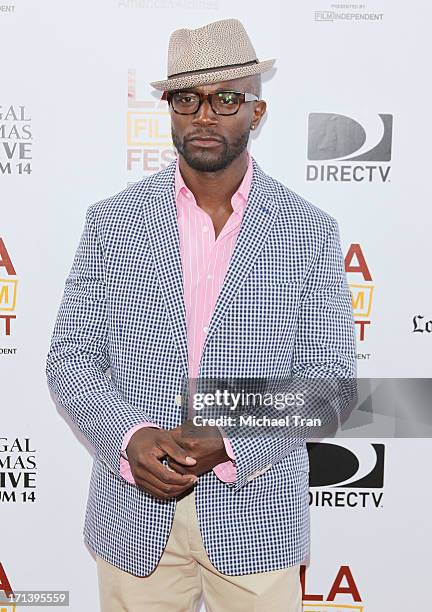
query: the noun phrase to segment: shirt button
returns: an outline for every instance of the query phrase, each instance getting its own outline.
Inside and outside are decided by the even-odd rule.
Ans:
[[[213,277],[211,274],[208,274],[207,277],[207,279],[211,280]]]
[[[207,232],[209,228],[207,227],[209,226],[205,225],[202,227],[202,231],[205,232]]]
[[[208,330],[208,326],[207,326],[203,327],[204,334],[205,332],[206,334]]]

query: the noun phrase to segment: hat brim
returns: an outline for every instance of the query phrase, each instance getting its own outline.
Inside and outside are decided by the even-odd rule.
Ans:
[[[188,87],[210,84],[221,81],[225,81],[253,75],[262,73],[270,69],[276,61],[275,59],[271,59],[245,66],[224,69],[215,71],[192,73],[164,80],[149,83],[157,90],[166,91]]]

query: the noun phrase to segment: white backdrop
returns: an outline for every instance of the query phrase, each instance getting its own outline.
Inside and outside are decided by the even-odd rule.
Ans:
[[[50,0],[5,0],[0,7],[0,239],[0,592],[7,579],[14,590],[69,590],[72,612],[98,610],[96,566],[81,538],[92,455],[51,401],[45,381],[44,369],[53,323],[88,205],[163,167],[172,156],[167,109],[152,93],[148,82],[165,77],[168,34],[179,27],[197,27],[220,18],[237,17],[244,22],[261,60],[276,56],[276,70],[264,78],[263,97],[268,101],[268,115],[252,138],[251,151],[264,170],[337,218],[347,262],[347,275],[353,291],[358,334],[359,372],[360,377],[431,377],[432,309],[430,283],[430,123],[428,119],[432,98],[429,88],[431,6],[414,0],[409,6],[385,0],[370,4],[332,4],[326,0],[252,2],[244,0],[101,0],[66,2]],[[429,518],[432,495],[429,483],[430,439],[356,439],[338,439],[338,444],[352,451],[360,463],[384,445],[384,455],[376,465],[380,475],[367,485],[312,487],[312,555],[305,574],[305,610],[405,611],[418,608],[429,599],[431,530]]]

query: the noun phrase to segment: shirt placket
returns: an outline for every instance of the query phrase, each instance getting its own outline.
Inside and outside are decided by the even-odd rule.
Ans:
[[[214,287],[216,263],[215,256],[215,233],[211,217],[204,211],[201,210],[198,212],[201,224],[201,231],[200,235],[202,252],[203,256],[200,269],[197,288],[198,294],[198,298],[197,303],[202,305],[201,312],[196,314],[200,319],[199,323],[200,327],[199,331],[200,335],[199,350],[197,348],[196,362],[197,369],[205,339],[209,327],[212,310],[212,304],[214,296],[215,287]]]
[[[220,291],[223,280],[218,278],[222,267],[225,268],[223,256],[224,251],[223,247],[229,237],[236,229],[240,222],[238,213],[232,213],[219,235],[215,239],[215,232],[211,218],[205,211],[201,211],[203,223],[202,228],[203,251],[204,255],[198,286],[199,288],[199,298],[203,298],[197,303],[202,303],[204,311],[203,320],[201,350],[203,346],[217,298]],[[219,280],[218,285],[214,286],[217,280]]]

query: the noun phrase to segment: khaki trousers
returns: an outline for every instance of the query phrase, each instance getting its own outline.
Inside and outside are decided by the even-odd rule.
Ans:
[[[101,612],[194,612],[198,610],[202,594],[207,612],[303,612],[299,571],[299,565],[280,570],[239,576],[229,576],[218,572],[209,560],[202,542],[196,511],[194,490],[178,500],[171,532],[167,544],[157,567],[149,576],[141,577],[125,572],[97,556],[97,567]]]

